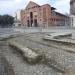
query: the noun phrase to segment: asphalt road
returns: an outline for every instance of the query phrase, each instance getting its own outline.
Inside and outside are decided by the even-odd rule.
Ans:
[[[14,30],[14,28],[0,28],[0,40],[7,38],[11,36],[19,34],[20,32]]]
[[[0,28],[0,34],[4,34],[13,32],[13,28]]]

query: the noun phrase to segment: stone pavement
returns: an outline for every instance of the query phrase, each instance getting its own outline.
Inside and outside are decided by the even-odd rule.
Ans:
[[[45,65],[51,66],[53,66],[49,68],[53,68],[60,69],[59,73],[61,70],[62,72],[62,67],[63,67],[65,71],[69,69],[75,69],[75,53],[68,52],[61,48],[59,46],[63,45],[61,43],[60,45],[58,44],[58,47],[53,47],[52,44],[56,45],[54,44],[56,43],[52,43],[51,41],[51,44],[48,40],[47,42],[43,40],[42,41],[42,37],[46,36],[48,33],[35,33],[37,34],[34,33],[32,34],[26,34],[23,36],[16,38],[10,40],[10,41],[14,41],[22,45],[23,46],[25,46],[31,49],[32,49],[37,52],[42,54],[46,54],[45,55],[47,59],[47,62],[44,61],[42,64],[45,63]]]
[[[15,75],[62,75],[62,73],[57,71],[58,70],[54,70],[53,68],[41,63],[34,64],[32,65],[28,64],[25,60],[23,60],[22,56],[19,52],[12,48],[8,46],[8,43],[7,42],[5,43],[4,44],[1,49],[2,49],[3,52],[5,56],[8,61],[12,66],[15,73]],[[10,73],[10,75],[11,75],[11,74]]]
[[[21,45],[21,44],[18,43],[14,41],[10,41],[9,44],[9,46],[15,49],[17,49],[18,52],[20,52],[26,61],[31,64],[35,64],[39,62],[42,58],[43,56],[42,55],[37,53],[31,49]]]
[[[67,46],[65,46],[59,43],[60,44],[53,42],[49,41],[45,41],[41,38],[51,33],[38,33],[24,34],[24,36],[22,35],[23,36],[18,35],[20,36],[16,36],[16,33],[15,36],[13,32],[12,31],[13,35],[10,37],[14,37],[14,36],[17,38],[11,38],[4,42],[3,41],[0,41],[0,48],[1,52],[0,57],[0,73],[1,73],[0,75],[74,75],[75,73],[75,54],[74,52],[70,52],[66,51],[68,47],[68,51],[69,49],[72,50],[70,49],[74,50],[75,48],[73,45]],[[8,45],[8,41],[14,41],[24,46],[24,47],[28,47],[28,48],[32,49],[38,53],[45,54],[45,55],[47,58],[47,62],[43,61],[43,60],[40,62],[34,65],[31,65],[26,62],[26,60],[23,60],[22,56],[17,50],[12,48]],[[64,66],[62,67],[66,69],[65,72],[66,73],[61,73],[61,70],[60,70],[56,70],[60,68],[61,69],[60,66]],[[50,28],[48,32],[54,32],[53,30],[51,31]],[[49,62],[48,59],[51,59]],[[61,47],[66,47],[64,48]],[[9,34],[11,34],[10,32]],[[1,43],[3,42],[3,44]],[[13,71],[14,69],[14,73]],[[64,32],[64,29],[63,30]],[[74,31],[75,33],[75,30]]]

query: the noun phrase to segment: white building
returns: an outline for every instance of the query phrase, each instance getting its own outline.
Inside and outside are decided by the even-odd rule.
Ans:
[[[21,22],[21,10],[18,10],[16,13],[16,17],[17,21]]]
[[[75,27],[75,0],[71,0],[70,3],[70,7],[71,17],[70,15],[71,19],[71,26]]]
[[[21,10],[19,10],[15,13],[14,14],[14,25],[15,27],[20,26],[21,26]]]
[[[73,27],[75,27],[75,15],[71,15],[70,18],[72,28]]]

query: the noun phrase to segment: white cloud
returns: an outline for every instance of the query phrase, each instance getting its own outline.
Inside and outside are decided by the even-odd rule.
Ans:
[[[16,3],[19,3],[23,0],[15,0]]]
[[[69,12],[69,1],[71,0],[53,0],[55,1],[51,0],[1,0],[0,3],[0,14],[2,14],[3,12],[3,14],[7,13],[10,14],[15,12],[19,9],[24,9],[26,5],[27,5],[29,1],[33,1],[41,5],[44,4],[48,3],[50,4],[56,8],[58,9],[56,10],[63,13],[68,12]],[[49,2],[53,1],[55,3],[53,4],[52,4]]]
[[[69,13],[70,5],[70,0],[57,0],[54,5],[57,9],[58,12],[65,13]]]
[[[10,0],[6,0],[8,1],[0,1],[0,14],[6,14],[4,13],[8,14],[6,13],[10,14],[21,8],[26,7],[24,6],[26,2],[26,0],[12,0],[14,1]]]

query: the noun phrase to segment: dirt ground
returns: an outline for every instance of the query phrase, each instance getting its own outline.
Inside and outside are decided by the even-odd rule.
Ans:
[[[43,37],[49,33],[35,33],[31,34],[24,34],[24,36],[17,37],[12,39],[9,39],[17,42],[20,44],[22,44],[22,45],[30,48],[33,49],[39,53],[41,53],[45,54],[48,59],[52,58],[53,59],[56,61],[68,70],[71,69],[73,69],[74,71],[75,67],[75,53],[68,52],[61,48],[59,46],[64,46],[61,44],[59,44],[52,42],[42,40],[42,36]],[[14,49],[10,48],[8,44],[9,38],[7,41],[3,42],[4,41],[0,42],[0,49],[3,54],[8,62],[9,62],[10,65],[11,63],[12,69],[13,69],[15,74],[14,75],[66,75],[69,73],[69,74],[71,75],[67,70],[68,73],[61,73],[61,72],[57,70],[50,66],[43,63],[38,63],[34,65],[31,65],[26,62],[23,58],[21,54]],[[53,44],[58,46],[58,47],[53,46]],[[75,73],[73,72],[72,74],[73,75]],[[69,46],[68,44],[66,48]],[[12,75],[14,74],[12,72]]]
[[[5,55],[4,55],[2,50],[3,48],[2,44],[5,43],[0,41],[0,75],[15,75],[14,71],[13,71],[12,67],[6,59]]]

